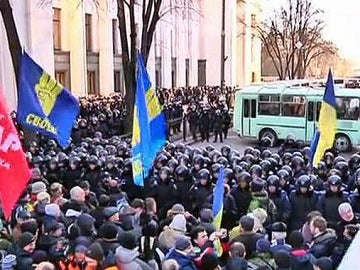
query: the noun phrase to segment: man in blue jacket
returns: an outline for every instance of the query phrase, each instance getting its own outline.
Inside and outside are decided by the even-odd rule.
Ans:
[[[175,248],[173,249],[167,254],[166,259],[172,259],[176,261],[179,265],[181,270],[195,270],[197,269],[192,259],[193,247],[189,238],[188,238],[184,236],[179,238],[178,238],[175,244]]]

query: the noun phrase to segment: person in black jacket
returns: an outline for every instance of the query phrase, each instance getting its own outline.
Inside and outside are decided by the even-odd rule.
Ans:
[[[300,229],[305,222],[308,213],[316,209],[317,195],[310,189],[311,185],[311,181],[307,175],[303,175],[297,180],[296,185],[296,189],[292,190],[289,196],[290,203],[292,209],[290,217],[290,230],[296,230]]]
[[[322,217],[315,217],[310,223],[310,230],[313,236],[313,242],[309,244],[310,249],[309,252],[317,258],[324,256],[330,256],[335,246],[337,238],[335,231],[327,228],[327,220]]]
[[[222,112],[218,109],[217,109],[213,118],[213,125],[215,136],[213,143],[216,143],[219,135],[220,140],[221,144],[223,141],[223,133],[222,135],[223,129],[223,119],[221,113]]]
[[[28,232],[25,232],[17,243],[13,243],[13,245],[9,247],[8,253],[16,256],[17,263],[14,269],[19,270],[32,269],[33,260],[32,257],[33,252],[34,253],[35,249],[36,237],[32,234]]]
[[[263,235],[254,232],[254,228],[255,222],[253,218],[249,216],[243,216],[240,220],[240,224],[241,230],[240,235],[237,236],[233,239],[232,239],[230,243],[232,244],[236,242],[240,242],[243,243],[246,249],[246,259],[250,259],[251,258],[255,255],[256,249],[256,244],[257,240],[263,238]]]
[[[252,199],[252,195],[250,191],[250,186],[249,184],[251,180],[251,175],[247,172],[241,172],[237,180],[237,185],[236,185],[232,188],[230,192],[231,194],[234,198],[236,206],[238,210],[238,218],[240,218],[244,215],[246,215],[251,201]]]
[[[336,175],[329,176],[328,182],[329,186],[325,193],[320,196],[318,200],[318,204],[317,208],[323,215],[326,219],[328,223],[331,228],[336,228],[336,224],[341,220],[340,216],[337,210],[340,204],[348,200],[348,194],[345,190],[341,189],[342,181],[340,177]]]

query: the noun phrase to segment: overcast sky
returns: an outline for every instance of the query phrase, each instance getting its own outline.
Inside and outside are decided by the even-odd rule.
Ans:
[[[342,56],[350,59],[356,62],[360,65],[360,0],[313,0],[314,5],[324,10],[324,20],[327,26],[324,31],[324,36],[335,43],[338,47]],[[279,7],[284,0],[262,0],[264,3],[264,11],[267,17],[275,7]]]

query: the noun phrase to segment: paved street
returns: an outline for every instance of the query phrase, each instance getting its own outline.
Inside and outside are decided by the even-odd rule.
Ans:
[[[222,143],[216,142],[218,143],[212,143],[214,139],[213,135],[210,138],[210,142],[197,142],[195,143],[191,142],[191,138],[189,136],[187,143],[191,144],[191,146],[196,147],[205,147],[210,144],[213,144],[216,148],[216,149],[220,150],[223,145],[228,145],[233,149],[237,150],[242,155],[246,147],[250,146],[254,147],[258,145],[258,141],[255,139],[243,139],[237,136],[237,135],[234,131],[230,131],[228,135],[228,138]],[[351,153],[343,153],[342,155],[347,159],[350,157]],[[271,148],[272,151],[278,151],[278,147],[274,147],[276,148]],[[180,139],[175,141],[175,143],[178,142],[184,142]],[[355,148],[358,149],[358,147]]]

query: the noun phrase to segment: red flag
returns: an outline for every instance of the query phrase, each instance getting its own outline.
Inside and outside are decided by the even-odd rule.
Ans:
[[[27,161],[21,145],[18,133],[8,113],[7,109],[8,107],[6,103],[5,98],[0,90],[0,198],[5,216],[6,220],[10,217],[13,209],[22,192],[24,191],[30,178],[30,173]]]

